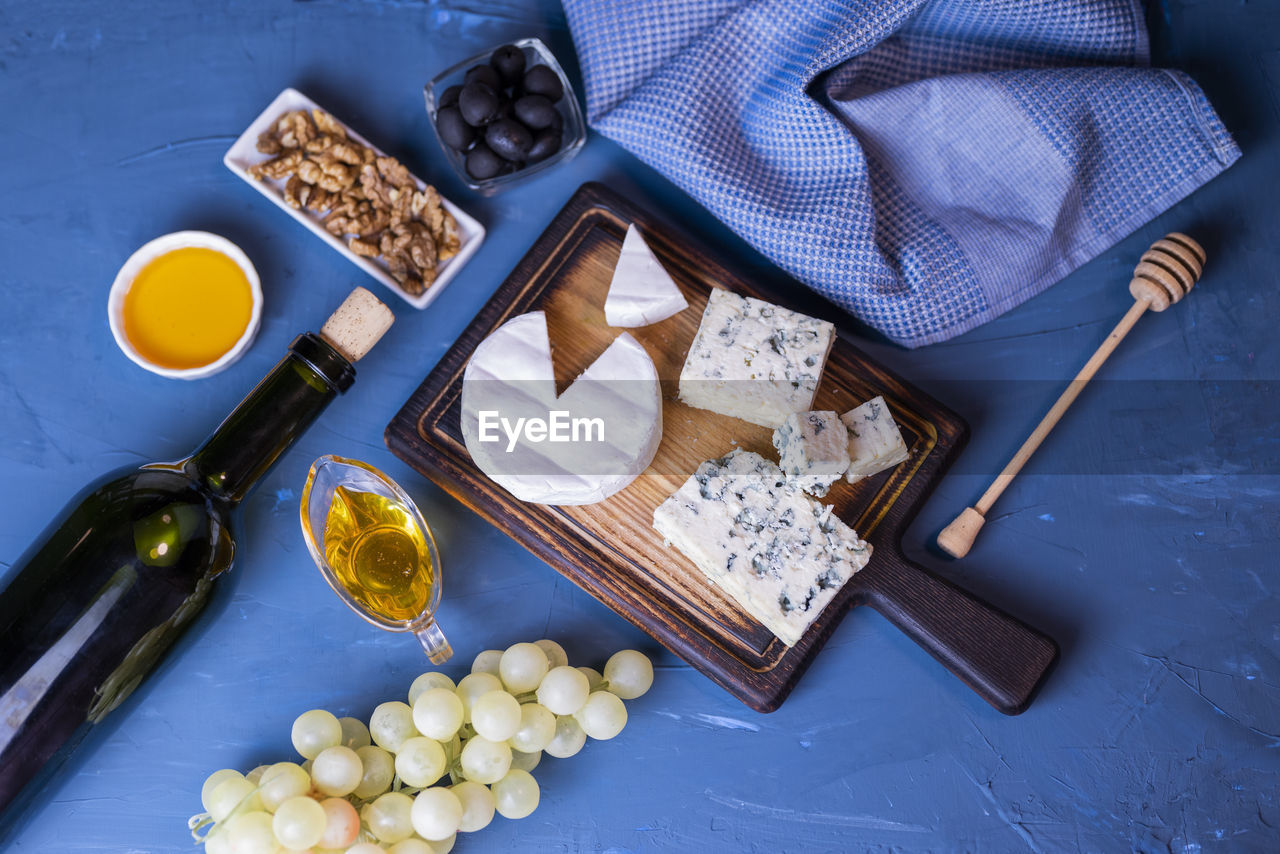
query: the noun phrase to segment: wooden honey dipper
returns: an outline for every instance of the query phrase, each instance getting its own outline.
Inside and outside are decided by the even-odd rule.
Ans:
[[[1200,279],[1206,258],[1203,248],[1186,234],[1173,232],[1156,242],[1142,255],[1128,287],[1135,303],[1079,372],[1032,433],[974,506],[967,508],[937,535],[938,546],[955,558],[962,558],[968,553],[992,506],[1012,481],[1119,343],[1148,309],[1159,312],[1182,299]]]

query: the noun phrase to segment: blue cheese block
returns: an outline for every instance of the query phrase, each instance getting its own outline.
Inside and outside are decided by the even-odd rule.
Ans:
[[[897,465],[908,459],[909,453],[899,429],[882,397],[878,396],[841,416],[842,421],[848,430],[850,463],[846,476],[851,483]]]
[[[780,468],[789,481],[815,496],[825,496],[831,485],[846,472],[850,464],[848,431],[835,411],[812,411],[790,414],[774,432],[772,442],[779,453]]]
[[[679,397],[686,404],[777,429],[790,413],[810,410],[834,336],[832,324],[758,300],[713,288],[697,333],[687,355],[679,380]]]
[[[703,463],[694,475],[654,511],[654,526],[667,542],[691,560],[712,584],[719,587],[788,646],[794,645],[851,576],[867,564],[872,548],[832,512],[832,508],[813,499],[787,480],[777,466],[754,452],[736,450],[725,457]]]

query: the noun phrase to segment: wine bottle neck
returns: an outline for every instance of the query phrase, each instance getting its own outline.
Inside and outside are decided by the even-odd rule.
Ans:
[[[249,394],[185,463],[186,470],[209,491],[231,502],[238,502],[310,425],[330,402],[353,384],[355,373],[353,366],[320,337],[312,333],[306,333],[293,340],[289,353]]]

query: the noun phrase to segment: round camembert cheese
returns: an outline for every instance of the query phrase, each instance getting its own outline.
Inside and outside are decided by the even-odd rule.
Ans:
[[[622,333],[563,393],[557,397],[545,314],[539,310],[510,319],[479,344],[465,368],[462,393],[462,428],[465,444],[477,467],[519,500],[552,505],[577,505],[598,502],[624,488],[650,465],[662,438],[661,392],[655,366],[646,351],[630,334]]]

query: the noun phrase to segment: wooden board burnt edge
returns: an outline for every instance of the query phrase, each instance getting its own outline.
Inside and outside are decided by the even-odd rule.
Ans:
[[[596,210],[606,211],[621,221],[637,222],[643,230],[653,218],[600,184],[587,183],[576,192],[386,428],[385,441],[393,453],[607,605],[756,710],[772,711],[780,705],[850,607],[864,600],[869,585],[849,583],[800,642],[782,653],[774,667],[757,670],[712,640],[675,609],[661,607],[609,573],[592,574],[589,569],[610,559],[610,545],[594,539],[563,517],[550,517],[546,508],[520,503],[475,470],[464,450],[460,456],[438,440],[457,446],[456,437],[433,436],[420,429],[459,377],[470,354],[505,314],[521,314],[528,289],[542,266],[584,217]],[[858,581],[880,561],[906,562],[899,544],[900,534],[967,437],[967,427],[957,415],[871,360],[841,336],[887,396],[925,418],[934,432],[933,445],[915,472],[901,485],[870,538],[879,558],[854,578]],[[734,289],[774,302],[795,302],[736,274],[694,241],[682,236],[678,241],[680,253],[694,255],[713,281],[734,282]],[[841,325],[848,317],[825,301],[820,308],[806,303],[805,311]],[[667,228],[656,223],[649,231],[665,241]],[[532,517],[551,524],[523,524]]]

